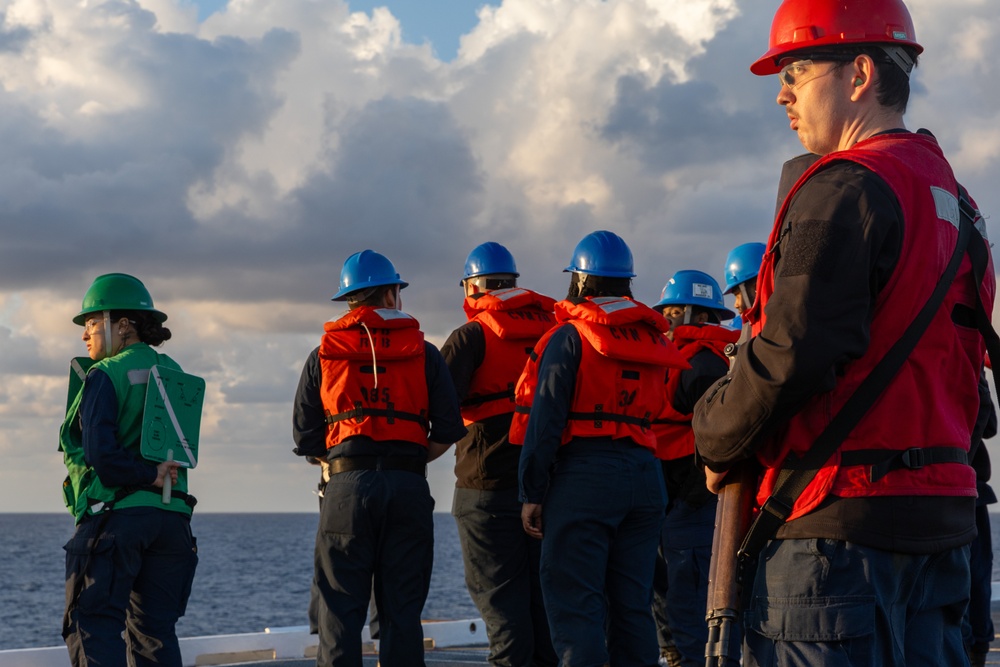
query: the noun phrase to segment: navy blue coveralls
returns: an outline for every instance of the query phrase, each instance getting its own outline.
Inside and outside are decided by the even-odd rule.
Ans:
[[[486,624],[490,645],[489,663],[498,667],[543,667],[557,664],[545,614],[539,577],[540,543],[526,534],[522,528],[521,509],[517,486],[517,472],[520,447],[510,444],[508,438],[513,412],[486,418],[470,425],[468,434],[456,446],[456,484],[452,512],[455,517],[463,553],[466,584],[472,599]],[[460,400],[465,400],[476,371],[485,360],[486,344],[481,323],[467,322],[452,333],[441,350]]]
[[[666,563],[667,587],[663,594],[665,618],[684,667],[701,667],[705,662],[705,647],[708,637],[706,617],[708,578],[718,497],[707,490],[704,473],[691,456],[662,462],[667,495],[670,499],[661,535],[661,552]],[[681,372],[680,382],[674,396],[668,397],[674,409],[681,414],[691,414],[699,397],[717,380],[728,373],[728,364],[711,350],[701,350],[690,359],[691,368],[680,371],[672,369],[668,373]],[[729,655],[739,655],[741,640],[739,632],[734,635]]]
[[[136,667],[159,666],[181,667],[182,661],[175,629],[177,620],[184,615],[199,558],[188,515],[151,507],[129,507],[83,518],[66,546],[67,608],[62,631],[73,665],[126,665],[127,655]],[[113,384],[104,372],[92,369],[84,386],[80,409],[84,455],[105,486],[149,486],[156,480],[156,467],[136,457],[117,443],[118,401]],[[86,579],[76,598],[76,578],[86,571]]]
[[[584,344],[574,326],[562,325],[551,337],[539,360],[537,385],[519,465],[519,483],[523,502],[543,504],[542,523],[541,582],[553,643],[562,665],[577,667],[612,665],[656,665],[658,657],[656,631],[651,611],[653,573],[666,500],[660,464],[652,451],[628,439],[578,438],[559,446],[577,381],[586,382],[586,369],[580,369],[581,349]]]
[[[332,463],[340,458],[413,459],[409,469],[350,470],[332,474],[324,492],[315,552],[316,582],[321,600],[318,618],[320,645],[316,665],[361,667],[361,638],[373,586],[380,626],[379,660],[386,667],[424,665],[420,617],[428,593],[433,560],[433,502],[425,475],[426,447],[406,441],[376,441],[363,436],[352,437],[326,451],[326,415],[320,393],[321,370],[317,348],[311,353],[304,366],[295,397],[293,421],[294,452],[301,456],[325,457]],[[466,435],[452,381],[438,349],[425,341],[425,362],[431,442],[451,443]]]

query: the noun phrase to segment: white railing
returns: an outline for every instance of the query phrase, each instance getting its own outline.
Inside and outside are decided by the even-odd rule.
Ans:
[[[267,628],[265,632],[185,638],[179,639],[184,666],[207,665],[220,665],[282,659],[315,658],[318,641],[317,636],[309,634],[307,626]],[[486,646],[487,642],[484,624],[480,618],[455,621],[424,622],[425,647],[429,649],[465,646]],[[0,651],[0,667],[68,667],[70,663],[65,646],[22,649]],[[377,651],[377,642],[372,642],[367,626],[363,631],[362,640],[369,650]]]

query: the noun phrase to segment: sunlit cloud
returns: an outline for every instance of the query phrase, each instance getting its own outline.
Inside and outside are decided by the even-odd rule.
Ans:
[[[565,267],[577,239],[598,228],[613,229],[631,243],[639,275],[633,288],[640,301],[655,299],[669,274],[686,267],[718,274],[730,247],[768,234],[780,165],[802,149],[775,102],[776,82],[751,76],[747,66],[764,50],[773,6],[745,0],[509,0],[482,8],[451,62],[439,61],[430,44],[411,45],[390,9],[353,13],[344,0],[235,0],[200,24],[193,4],[176,0],[9,0],[0,6],[0,330],[0,450],[18,471],[13,484],[0,485],[0,506],[61,511],[62,468],[54,445],[64,406],[69,359],[85,352],[72,318],[91,279],[112,270],[132,273],[144,279],[174,336],[162,349],[208,382],[201,463],[192,480],[208,511],[255,509],[315,510],[315,471],[291,455],[291,402],[302,364],[342,305],[330,302],[344,258],[366,246],[387,254],[410,285],[403,303],[438,345],[464,319],[458,282],[467,251],[485,240],[501,241],[514,252],[524,284],[561,298],[566,291]],[[925,54],[917,71],[907,123],[935,131],[962,179],[988,214],[1000,207],[995,181],[1000,161],[996,75],[1000,21],[991,2],[913,0],[910,4]],[[448,510],[451,458],[445,457],[430,474],[440,510]]]

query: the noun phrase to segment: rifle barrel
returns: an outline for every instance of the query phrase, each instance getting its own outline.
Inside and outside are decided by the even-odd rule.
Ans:
[[[730,638],[739,613],[740,585],[739,576],[738,551],[750,525],[755,497],[757,476],[754,466],[749,463],[743,463],[733,468],[727,475],[722,489],[719,494],[708,583],[707,618],[709,626],[709,638],[706,647],[706,667],[724,666],[728,658]]]

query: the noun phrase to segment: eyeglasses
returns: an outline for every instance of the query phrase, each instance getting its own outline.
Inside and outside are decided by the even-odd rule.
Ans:
[[[88,335],[93,335],[99,331],[103,331],[104,319],[90,319],[85,321],[84,326],[85,330]]]
[[[788,64],[783,67],[778,74],[779,78],[784,86],[791,90],[808,82],[827,75],[834,71],[833,67],[824,72],[820,72],[816,66],[818,62],[810,59],[797,60]]]

